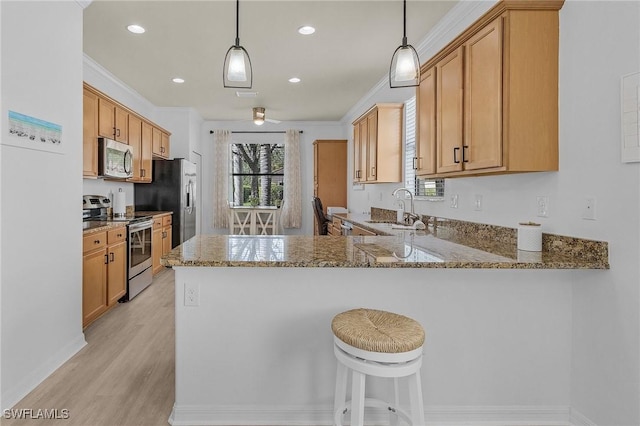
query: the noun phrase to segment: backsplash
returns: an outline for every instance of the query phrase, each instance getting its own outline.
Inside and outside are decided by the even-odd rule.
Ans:
[[[474,246],[473,241],[477,241],[477,248],[486,250],[486,242],[500,243],[502,247],[510,247],[513,251],[517,246],[517,229],[508,227],[470,222],[425,215],[421,215],[421,220],[429,227],[429,231],[435,236],[446,232],[446,238],[453,241],[457,239],[464,240],[466,245]],[[546,233],[542,233],[542,252],[565,254],[572,256],[580,256],[587,260],[608,262],[608,243],[604,242]],[[396,211],[382,208],[371,207],[371,222],[396,222]]]

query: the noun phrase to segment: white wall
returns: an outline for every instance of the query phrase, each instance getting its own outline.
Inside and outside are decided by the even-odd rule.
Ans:
[[[640,2],[566,2],[561,12],[560,89],[560,108],[561,170],[557,177],[556,212],[550,219],[557,230],[609,242],[611,270],[608,274],[587,274],[573,289],[572,407],[598,425],[640,425],[640,323],[640,274],[638,268],[640,253],[640,164],[621,164],[620,97],[620,76],[640,70]],[[597,222],[579,220],[581,198],[588,195],[597,197]]]
[[[80,211],[82,162],[82,9],[78,2],[13,2],[1,1],[0,5],[2,50],[0,128],[6,129],[8,109],[62,125],[62,155],[4,145],[9,140],[5,132],[0,133],[1,185],[0,227],[2,231],[1,250],[1,373],[0,391],[2,408],[10,407],[86,344],[82,332],[82,236]]]
[[[283,122],[276,125],[271,123],[265,124],[258,129],[262,131],[277,131],[291,129],[304,131],[300,138],[301,171],[302,175],[302,225],[300,229],[285,229],[285,234],[313,234],[313,222],[314,218],[311,203],[313,192],[313,141],[319,139],[346,139],[347,135],[345,127],[337,122]],[[214,130],[256,131],[257,127],[250,121],[243,122],[225,121],[207,121],[203,123],[201,136],[202,142],[203,164],[202,203],[203,211],[202,234],[228,234],[228,229],[218,229],[212,227],[212,205],[213,189],[212,184],[214,173],[213,142],[214,137],[209,131]],[[236,134],[232,139],[241,142],[255,140],[260,137],[263,142],[267,136],[271,142],[284,142],[284,134],[264,135]]]
[[[560,37],[559,116],[560,171],[504,176],[446,179],[446,200],[442,202],[416,201],[417,212],[458,219],[514,227],[522,220],[540,221],[546,232],[609,241],[611,270],[569,273],[551,272],[544,277],[561,285],[573,282],[572,301],[564,307],[571,312],[571,369],[562,373],[571,378],[570,399],[576,421],[582,420],[604,425],[640,425],[640,301],[638,260],[640,256],[640,172],[638,164],[622,164],[620,160],[620,76],[640,70],[640,2],[592,2],[566,1],[560,12]],[[478,18],[494,2],[485,2],[464,19],[450,18],[462,6],[472,8],[473,2],[454,8],[448,18],[451,25],[432,32],[422,50],[428,52],[421,56],[423,62],[468,25],[468,19]],[[392,190],[402,184],[366,185],[364,191],[350,191],[349,206],[355,212],[367,211],[371,206],[393,207]],[[349,122],[375,102],[390,101],[390,90],[383,84],[367,98],[367,103],[356,106],[345,120]],[[584,200],[588,195],[597,199],[597,221],[581,219]],[[548,196],[550,200],[549,217],[537,217],[536,196]],[[483,211],[474,211],[473,202],[475,194],[483,195]],[[459,195],[458,209],[450,208],[449,196]],[[481,278],[476,284],[486,284]]]

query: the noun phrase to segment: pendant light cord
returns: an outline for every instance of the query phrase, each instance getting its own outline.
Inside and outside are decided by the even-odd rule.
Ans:
[[[407,45],[406,26],[406,0],[404,0],[403,5],[403,38],[402,43],[403,47],[406,47]]]
[[[235,43],[236,47],[240,45],[239,38],[239,0],[237,0],[236,5],[236,39]]]

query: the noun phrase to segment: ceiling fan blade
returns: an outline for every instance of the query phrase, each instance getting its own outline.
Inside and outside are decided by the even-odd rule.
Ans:
[[[280,124],[281,122],[280,120],[276,120],[268,118],[266,118],[265,121],[276,124]]]

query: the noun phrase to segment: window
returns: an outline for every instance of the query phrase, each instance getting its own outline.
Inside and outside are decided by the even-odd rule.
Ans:
[[[284,163],[284,145],[272,143],[233,143],[231,147],[231,189],[230,199],[233,206],[280,206],[283,197]]]
[[[414,96],[405,103],[405,187],[412,191],[415,197],[419,197],[431,199],[444,199],[444,179],[426,179],[416,177],[414,167],[416,155],[416,97]]]

